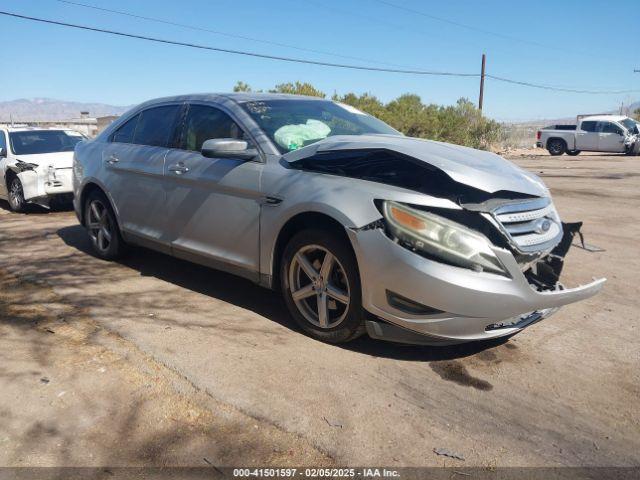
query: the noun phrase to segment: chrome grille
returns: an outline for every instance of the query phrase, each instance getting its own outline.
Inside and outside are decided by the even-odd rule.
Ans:
[[[549,249],[556,245],[560,240],[563,232],[558,214],[551,200],[547,198],[542,198],[531,201],[521,202],[501,206],[492,212],[493,217],[517,249],[523,252],[537,252]]]

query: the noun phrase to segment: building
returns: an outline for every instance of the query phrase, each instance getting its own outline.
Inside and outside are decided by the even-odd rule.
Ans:
[[[107,127],[111,123],[119,117],[114,115],[99,117],[90,117],[89,112],[83,111],[78,118],[58,121],[25,121],[15,122],[16,125],[46,128],[51,128],[68,129],[77,131],[89,137],[93,138]],[[6,122],[0,125],[11,126]]]

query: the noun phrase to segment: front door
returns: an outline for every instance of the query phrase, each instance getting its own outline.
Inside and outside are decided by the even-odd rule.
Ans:
[[[625,148],[624,143],[624,132],[622,128],[614,123],[609,121],[598,122],[598,150],[604,152],[624,152]]]
[[[207,105],[193,104],[187,107],[178,149],[170,150],[165,160],[165,176],[167,187],[166,213],[169,225],[167,231],[174,255],[227,270],[257,281],[259,276],[259,224],[261,197],[260,180],[263,164],[259,161],[245,161],[237,159],[203,157],[200,152],[203,142],[208,139],[229,138],[249,140],[239,126],[222,110]]]
[[[173,139],[178,118],[182,105],[173,104],[151,108],[143,111],[124,124],[112,135],[110,144],[103,150],[103,160],[105,171],[104,181],[110,193],[120,221],[120,226],[126,235],[136,235],[138,242],[150,241],[155,244],[162,241],[166,218],[164,211],[165,206],[164,175],[164,163],[169,144]]]

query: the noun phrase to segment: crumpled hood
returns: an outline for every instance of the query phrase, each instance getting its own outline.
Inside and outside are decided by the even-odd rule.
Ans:
[[[287,153],[283,157],[287,162],[292,163],[319,153],[330,151],[360,149],[384,149],[394,151],[415,158],[441,170],[455,181],[490,193],[501,191],[510,191],[537,196],[549,196],[548,190],[540,178],[494,153],[474,149],[445,143],[408,137],[388,135],[363,135],[361,136],[332,136],[303,148]]]
[[[53,165],[55,169],[64,168],[72,168],[73,164],[73,151],[67,152],[58,152],[42,154],[22,155],[16,155],[16,159],[24,162],[36,164],[41,168],[47,169],[49,165]]]

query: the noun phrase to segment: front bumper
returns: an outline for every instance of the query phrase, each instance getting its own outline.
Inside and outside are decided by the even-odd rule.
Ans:
[[[22,183],[25,200],[36,202],[44,200],[52,196],[64,194],[69,194],[73,192],[72,181],[72,168],[64,168],[52,169],[40,167],[36,169],[23,171],[17,175]]]
[[[513,334],[555,312],[559,307],[591,297],[599,291],[606,280],[601,279],[577,288],[541,292],[534,289],[528,282],[512,254],[500,248],[493,248],[512,278],[451,266],[427,259],[408,250],[389,239],[382,230],[349,230],[358,261],[361,277],[363,307],[371,314],[396,326],[429,337],[436,342],[457,343],[494,338]],[[412,314],[391,304],[388,297],[389,291],[436,311],[431,314]]]

